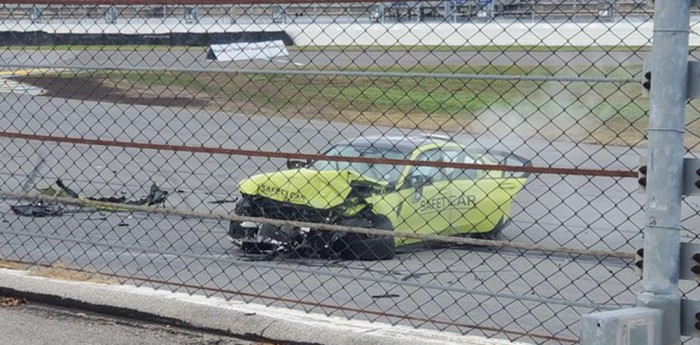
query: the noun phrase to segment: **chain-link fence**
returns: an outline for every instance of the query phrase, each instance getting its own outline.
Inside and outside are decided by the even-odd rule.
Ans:
[[[539,343],[577,343],[580,314],[635,305],[641,279],[634,265],[635,250],[642,247],[643,195],[638,193],[637,168],[645,150],[648,98],[640,84],[644,61],[650,52],[653,11],[644,2],[626,1],[459,1],[318,3],[154,4],[131,5],[95,1],[57,4],[6,4],[1,7],[0,57],[2,213],[0,263],[58,267],[116,278],[119,282],[249,301],[347,317]],[[687,154],[694,154],[699,143],[698,108],[691,102],[687,118]],[[697,222],[697,204],[687,199],[684,226]],[[697,295],[696,283],[682,286],[685,296]],[[694,232],[683,229],[687,241],[697,240]]]

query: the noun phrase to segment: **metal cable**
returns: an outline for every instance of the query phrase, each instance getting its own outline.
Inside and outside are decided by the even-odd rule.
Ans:
[[[203,153],[229,155],[238,155],[250,157],[259,157],[306,160],[320,160],[382,164],[437,167],[444,168],[490,170],[545,174],[631,178],[638,176],[636,171],[549,167],[519,166],[495,164],[465,163],[378,158],[354,157],[269,151],[230,149],[213,147],[176,145],[119,141],[115,140],[110,140],[55,136],[51,135],[32,134],[4,131],[0,131],[0,137],[49,142],[78,144],[98,146],[162,150],[178,152]]]
[[[379,236],[387,236],[405,239],[415,239],[448,243],[474,245],[558,253],[564,253],[574,255],[581,255],[632,260],[636,258],[636,254],[627,252],[620,252],[577,248],[518,243],[506,241],[497,241],[448,236],[428,234],[403,232],[398,231],[394,232],[385,230],[317,223],[312,223],[235,215],[169,208],[132,205],[66,198],[53,197],[23,193],[0,191],[0,197],[37,201],[51,202],[84,207],[97,207],[128,210],[134,212],[156,213],[186,217],[243,222],[257,222],[279,226],[306,227],[327,231],[337,231]]]

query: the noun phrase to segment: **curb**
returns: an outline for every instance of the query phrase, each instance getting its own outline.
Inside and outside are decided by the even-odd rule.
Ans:
[[[127,285],[111,285],[87,282],[64,281],[29,275],[26,271],[0,269],[0,293],[28,299],[43,303],[88,310],[100,313],[143,320],[256,340],[262,339],[301,344],[325,344],[352,345],[356,344],[383,345],[528,345],[525,343],[429,330],[424,330],[375,322],[352,320],[282,308],[215,298]]]

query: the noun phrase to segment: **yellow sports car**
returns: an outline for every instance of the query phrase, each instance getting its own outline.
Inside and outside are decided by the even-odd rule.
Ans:
[[[509,221],[512,201],[527,181],[528,174],[490,170],[445,168],[425,166],[379,164],[319,160],[312,162],[289,161],[287,170],[257,175],[240,182],[238,186],[242,196],[234,210],[239,215],[380,229],[393,231],[447,235],[468,235],[484,239],[496,239],[504,225]],[[376,236],[348,233],[247,222],[231,222],[228,234],[232,241],[245,252],[272,254],[293,252],[298,255],[361,260],[381,260],[393,258],[395,247],[418,241],[384,236]],[[424,161],[487,164],[530,165],[527,160],[511,153],[495,152],[465,147],[443,136],[418,135],[414,136],[392,136],[360,137],[336,144],[326,152],[325,156],[358,157]]]

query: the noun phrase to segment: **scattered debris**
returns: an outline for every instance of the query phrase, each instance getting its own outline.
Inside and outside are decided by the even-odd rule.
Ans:
[[[401,278],[401,281],[407,281],[411,279],[420,279],[422,276],[434,274],[432,273],[427,273],[429,272],[421,273],[414,272],[410,273]]]
[[[82,196],[65,185],[61,179],[56,180],[57,189],[50,187],[39,189],[40,194],[53,197],[74,198],[84,200],[115,203],[127,205],[134,205],[151,206],[163,204],[170,193],[163,190],[154,184],[151,187],[148,195],[142,198],[134,200],[128,200],[125,196],[102,197],[88,197]],[[67,212],[65,207],[56,203],[46,203],[40,201],[25,205],[15,205],[11,206],[12,211],[17,215],[31,217],[37,217],[60,216]],[[116,207],[105,207],[99,206],[95,208],[100,210],[119,211],[123,209]]]
[[[124,222],[121,222],[116,226],[120,227],[124,227],[129,226],[129,224]]]
[[[39,201],[31,204],[23,205],[12,205],[11,208],[14,213],[21,216],[32,217],[38,217],[61,216],[64,214],[64,207],[54,203],[44,203]]]
[[[379,295],[374,295],[370,296],[374,299],[389,298],[396,298],[401,296],[397,294],[391,294],[385,293],[387,294]]]
[[[8,297],[0,297],[0,305],[2,306],[9,307],[22,305],[27,303],[28,302],[24,299],[20,298]]]
[[[210,204],[221,204],[232,203],[236,203],[237,201],[237,199],[224,199],[222,200],[216,200],[208,202]]]
[[[125,196],[113,197],[83,197],[66,186],[61,179],[58,179],[55,184],[65,193],[74,198],[85,199],[93,201],[104,202],[117,203],[129,205],[140,205],[151,206],[164,203],[169,193],[159,188],[157,185],[153,184],[150,189],[149,194],[143,198],[135,200],[128,200]]]

